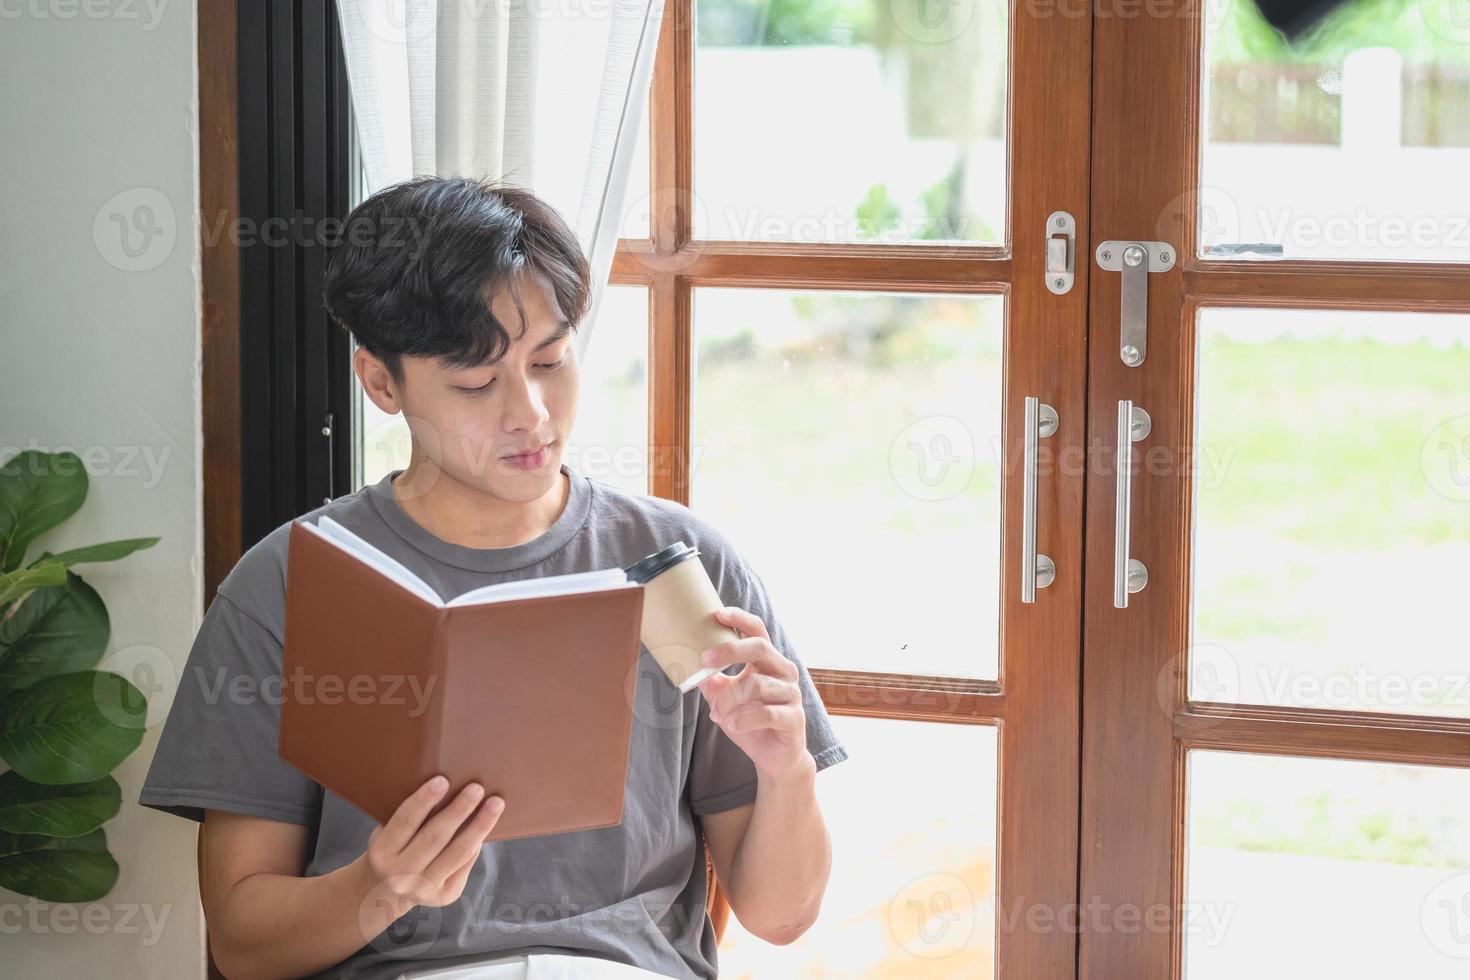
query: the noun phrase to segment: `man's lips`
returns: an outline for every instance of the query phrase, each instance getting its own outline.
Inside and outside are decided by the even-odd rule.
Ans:
[[[500,458],[508,460],[524,459],[534,456],[542,450],[547,448],[552,445],[552,442],[548,442],[523,452],[513,453]]]

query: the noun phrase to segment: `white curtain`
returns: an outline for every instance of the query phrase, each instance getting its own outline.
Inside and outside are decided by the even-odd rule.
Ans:
[[[593,304],[576,338],[578,357],[584,356],[595,326],[625,210],[630,167],[645,111],[664,0],[337,0],[367,194],[418,174],[487,177],[526,187],[555,207],[575,230],[592,268]]]

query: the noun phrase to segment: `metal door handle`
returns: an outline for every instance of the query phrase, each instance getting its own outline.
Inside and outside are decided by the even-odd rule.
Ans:
[[[1175,251],[1168,243],[1108,240],[1100,244],[1096,250],[1098,264],[1102,269],[1121,272],[1120,357],[1127,366],[1136,367],[1142,364],[1147,355],[1147,281],[1149,273],[1170,271],[1175,263]]]
[[[1039,439],[1051,436],[1059,426],[1059,415],[1050,405],[1041,404],[1035,396],[1027,396],[1025,400],[1024,439],[1022,557],[1021,602],[1034,604],[1037,588],[1045,588],[1055,580],[1056,566],[1050,557],[1037,553],[1037,460]]]
[[[1132,444],[1145,438],[1151,430],[1151,419],[1144,409],[1134,406],[1131,400],[1119,400],[1118,407],[1116,461],[1115,556],[1114,608],[1128,608],[1128,595],[1141,591],[1148,583],[1147,567],[1139,560],[1130,557],[1131,512],[1131,472]]]

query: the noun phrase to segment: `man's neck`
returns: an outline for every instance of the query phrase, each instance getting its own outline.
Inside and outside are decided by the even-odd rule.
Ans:
[[[455,545],[480,549],[507,548],[528,542],[544,534],[562,514],[570,498],[570,481],[567,474],[559,472],[554,486],[540,498],[522,503],[499,500],[454,480],[439,470],[415,462],[390,482],[397,502],[413,520],[439,539]]]

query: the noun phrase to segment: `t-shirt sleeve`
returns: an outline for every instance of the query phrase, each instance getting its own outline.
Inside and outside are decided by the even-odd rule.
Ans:
[[[743,609],[763,620],[773,646],[797,666],[806,724],[807,747],[819,771],[848,758],[848,751],[837,735],[823,703],[776,612],[763,581],[747,561],[732,551],[728,559],[710,571],[723,603]],[[757,772],[751,759],[709,716],[708,701],[696,690],[698,702],[689,779],[690,810],[697,815],[722,812],[754,801],[757,789]],[[745,668],[741,662],[726,667],[723,673],[735,675]]]
[[[201,822],[207,807],[315,827],[321,808],[321,786],[277,755],[283,642],[273,630],[219,591],[209,605],[194,641],[138,801],[143,805]]]

